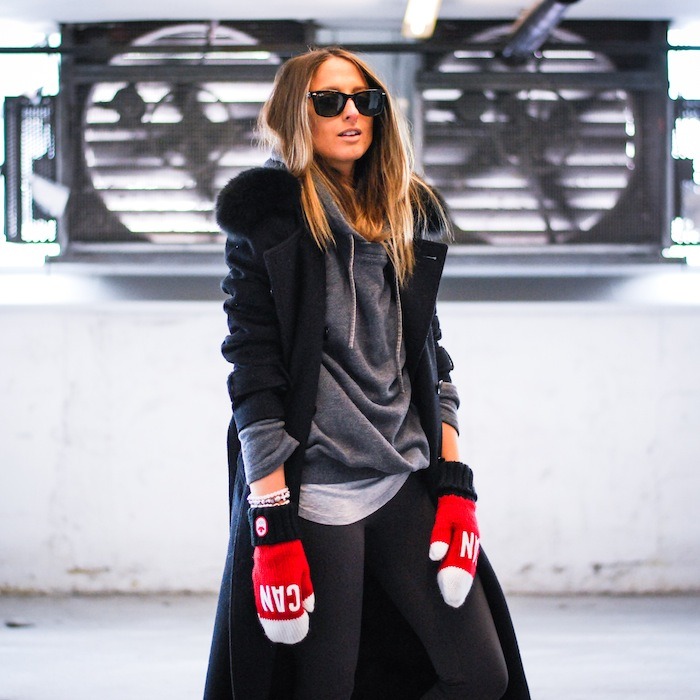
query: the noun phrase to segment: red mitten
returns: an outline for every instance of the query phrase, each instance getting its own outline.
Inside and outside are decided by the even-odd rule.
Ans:
[[[479,550],[479,531],[475,513],[475,503],[463,497],[454,495],[439,496],[435,522],[431,536],[429,555],[432,561],[441,561],[437,576],[439,588],[446,603],[453,607],[460,607],[464,602],[471,587],[475,575]]]
[[[431,560],[441,562],[437,574],[438,585],[446,603],[453,607],[459,607],[463,604],[472,585],[475,576],[480,545],[480,537],[475,511],[476,494],[473,489],[473,476],[470,468],[459,462],[441,462],[439,478],[437,485],[438,500],[435,521],[431,536],[429,554]]]
[[[253,582],[257,614],[266,635],[271,641],[289,644],[296,644],[306,637],[309,627],[309,612],[313,611],[315,602],[308,564],[298,533],[294,506],[290,503],[282,506],[249,509],[249,516],[254,553]]]

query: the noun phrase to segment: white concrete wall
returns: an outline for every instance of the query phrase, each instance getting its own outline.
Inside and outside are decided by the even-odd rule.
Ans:
[[[440,312],[446,343],[458,368],[454,374],[462,395],[461,421],[463,455],[475,468],[483,542],[508,590],[540,592],[698,590],[700,586],[700,519],[696,505],[700,494],[700,306],[581,303],[441,303]],[[226,546],[227,500],[225,437],[229,409],[224,380],[229,369],[218,353],[226,323],[219,302],[142,302],[18,305],[0,304],[0,591],[216,591]]]
[[[134,591],[211,590],[217,588],[225,554],[227,521],[226,432],[230,407],[224,383],[228,369],[218,350],[226,326],[219,303],[128,303],[98,307],[0,308],[0,589],[80,591]]]
[[[644,308],[587,304],[445,305],[440,312],[446,340],[458,366],[455,376],[463,399],[461,411],[463,456],[473,464],[478,485],[483,543],[508,589],[537,592],[619,592],[700,590],[700,427],[700,308]]]

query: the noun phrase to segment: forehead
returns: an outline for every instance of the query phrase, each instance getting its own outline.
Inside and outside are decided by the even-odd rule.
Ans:
[[[333,88],[347,90],[367,86],[367,82],[364,76],[354,63],[343,58],[335,56],[331,56],[318,67],[313,76],[311,82],[311,88],[315,90]]]

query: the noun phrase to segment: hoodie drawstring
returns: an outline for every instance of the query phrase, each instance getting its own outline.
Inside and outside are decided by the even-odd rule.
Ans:
[[[401,350],[403,339],[403,329],[402,310],[400,294],[400,288],[397,276],[393,274],[395,290],[397,315],[397,340],[395,350],[395,359],[398,379],[401,393],[405,393],[405,389],[401,361]]]
[[[350,349],[354,349],[354,344],[356,328],[357,314],[357,292],[355,284],[354,271],[355,243],[353,235],[350,235],[350,246],[349,269],[348,269],[350,288],[352,301],[352,309],[348,345]]]

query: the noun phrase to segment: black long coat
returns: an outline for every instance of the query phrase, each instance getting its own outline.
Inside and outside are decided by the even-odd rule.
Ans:
[[[224,188],[217,202],[217,221],[227,236],[226,253],[230,271],[222,286],[229,296],[225,304],[230,331],[223,345],[224,356],[234,365],[228,383],[234,412],[228,436],[231,534],[216,618],[204,700],[281,700],[289,697],[294,677],[287,646],[269,643],[257,619],[252,586],[252,550],[247,522],[246,487],[237,433],[248,424],[267,418],[283,418],[288,433],[305,446],[314,410],[325,331],[325,267],[323,255],[313,240],[301,214],[299,181],[282,169],[258,168],[242,173]],[[429,480],[439,456],[441,428],[438,393],[440,380],[448,379],[452,361],[441,346],[435,303],[446,252],[445,244],[417,239],[415,271],[401,295],[407,363],[415,403],[430,445],[431,465],[423,476]],[[418,639],[373,580],[367,578],[361,647],[354,697],[359,700],[418,699],[434,681],[433,669]],[[479,573],[495,620],[510,671],[506,700],[529,700],[517,644],[503,594],[483,551],[479,561]],[[300,446],[284,466],[293,501],[298,493],[303,450]]]

